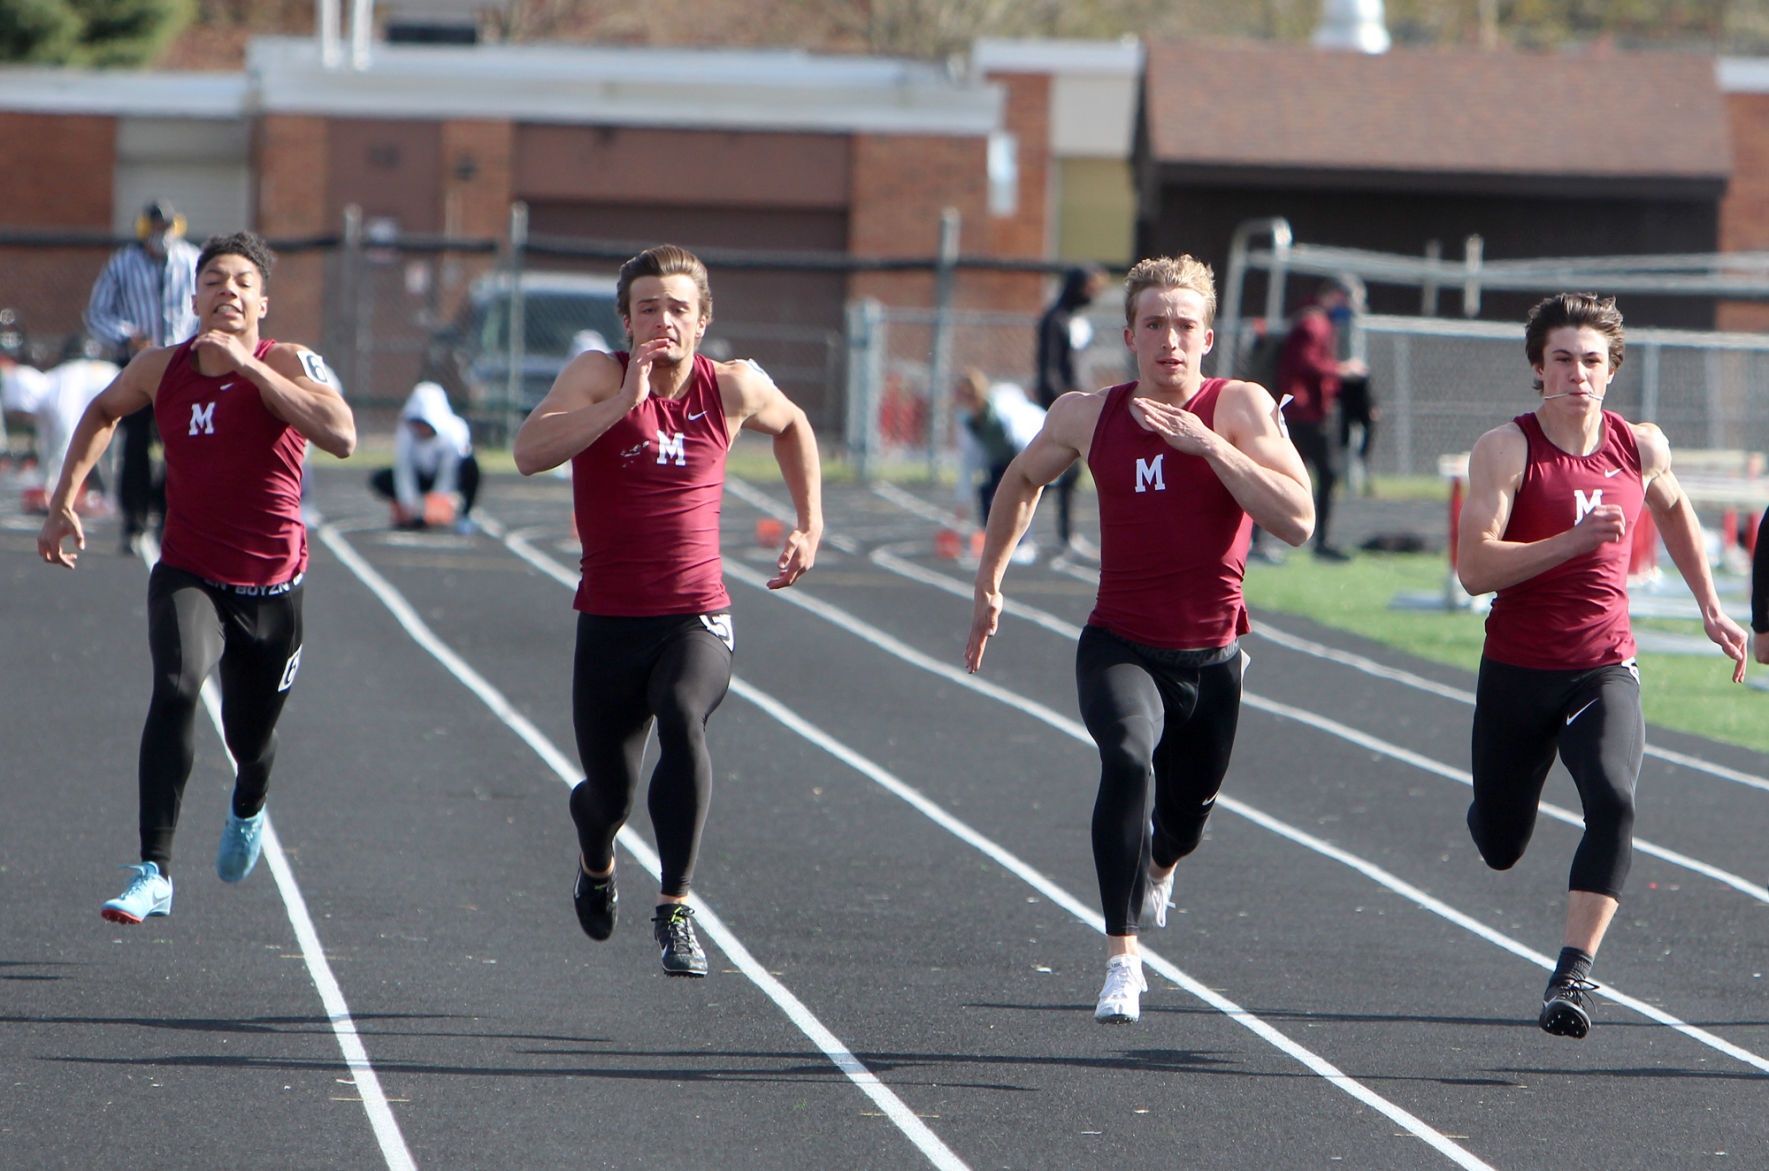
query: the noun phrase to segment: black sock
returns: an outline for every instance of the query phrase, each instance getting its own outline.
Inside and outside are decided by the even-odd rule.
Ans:
[[[1590,971],[1594,961],[1594,956],[1580,949],[1569,947],[1562,947],[1556,968],[1550,984],[1559,983],[1575,980],[1588,980]]]

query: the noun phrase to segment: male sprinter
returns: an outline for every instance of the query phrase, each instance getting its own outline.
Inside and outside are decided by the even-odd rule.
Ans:
[[[1459,580],[1472,595],[1495,590],[1479,669],[1472,737],[1474,795],[1466,820],[1486,865],[1507,870],[1520,859],[1531,835],[1544,782],[1557,751],[1580,792],[1586,829],[1572,860],[1563,946],[1537,1019],[1548,1033],[1581,1039],[1589,1031],[1589,971],[1618,903],[1631,860],[1634,793],[1644,749],[1644,726],[1626,583],[1634,528],[1643,505],[1651,510],[1667,550],[1699,605],[1706,633],[1736,663],[1733,678],[1743,680],[1747,636],[1721,609],[1707,563],[1699,524],[1671,469],[1671,450],[1663,433],[1653,424],[1631,424],[1601,404],[1624,355],[1623,318],[1612,299],[1566,292],[1540,301],[1528,314],[1524,348],[1541,398],[1536,408],[1481,436],[1472,450],[1457,547]]]
[[[1238,637],[1250,629],[1241,589],[1254,522],[1295,547],[1308,539],[1315,515],[1307,475],[1269,392],[1252,382],[1202,378],[1201,361],[1213,343],[1214,282],[1208,265],[1184,256],[1140,261],[1125,279],[1126,344],[1136,356],[1138,380],[1098,391],[1066,394],[1053,403],[1041,432],[1009,466],[995,496],[975,585],[974,617],[966,652],[967,667],[976,672],[1003,610],[1002,578],[1014,545],[1030,525],[1042,488],[1084,456],[1097,487],[1101,525],[1101,572],[1096,606],[1077,645],[1076,671],[1080,710],[1101,757],[1101,779],[1092,820],[1093,847],[1107,933],[1108,970],[1095,1015],[1102,1022],[1135,1022],[1145,989],[1137,935],[1145,897],[1153,896],[1155,922],[1163,926],[1177,862],[1197,847],[1227,769],[1238,720],[1242,666]],[[1148,813],[1150,782],[1154,788],[1153,823]]]
[[[125,416],[151,405],[162,438],[167,473],[164,545],[148,583],[148,626],[154,683],[139,756],[140,858],[124,891],[100,909],[106,920],[130,925],[171,911],[173,889],[169,866],[182,795],[193,764],[195,712],[203,680],[219,662],[223,734],[239,770],[216,861],[223,881],[240,882],[259,857],[278,718],[300,663],[302,588],[309,553],[299,502],[306,442],[343,459],[357,442],[353,418],[321,357],[302,346],[259,337],[273,255],[260,237],[248,232],[208,240],[198,257],[194,308],[199,324],[195,338],[173,347],[143,349],[87,408],[77,426],[37,544],[44,562],[74,568],[78,553],[61,547],[67,536],[82,550],[86,540],[72,499]]]
[[[662,865],[660,901],[652,920],[664,970],[671,976],[706,976],[707,962],[686,904],[713,780],[704,727],[728,689],[734,645],[729,597],[723,584],[719,544],[720,505],[728,449],[741,427],[768,435],[797,512],[769,588],[788,587],[812,566],[823,527],[817,447],[807,417],[752,362],[713,362],[697,352],[713,307],[703,262],[680,247],[662,244],[625,262],[617,280],[617,306],[627,330],[630,352],[586,352],[573,359],[516,435],[516,468],[530,476],[571,460],[576,524],[583,544],[573,687],[573,724],[586,779],[574,788],[569,802],[580,844],[573,899],[581,928],[594,940],[608,939],[616,920],[614,838],[631,813],[649,727],[656,721],[660,755],[649,785],[648,804]]]

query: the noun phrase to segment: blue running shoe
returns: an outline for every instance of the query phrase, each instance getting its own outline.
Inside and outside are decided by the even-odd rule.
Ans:
[[[161,874],[156,863],[144,862],[139,864],[119,868],[135,872],[135,876],[119,896],[106,902],[101,909],[101,916],[110,922],[137,926],[148,916],[168,916],[172,910],[173,886],[169,877]]]
[[[266,818],[266,811],[262,809],[254,816],[242,819],[232,813],[230,807],[221,838],[217,858],[217,873],[224,882],[240,882],[251,872],[260,856],[262,833]]]

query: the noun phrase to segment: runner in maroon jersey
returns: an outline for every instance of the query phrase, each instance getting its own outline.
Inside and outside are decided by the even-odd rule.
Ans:
[[[1101,519],[1101,572],[1097,605],[1078,643],[1076,672],[1081,714],[1101,753],[1101,781],[1092,820],[1093,847],[1107,933],[1108,971],[1095,1014],[1101,1022],[1135,1021],[1144,983],[1137,935],[1146,899],[1163,927],[1177,861],[1196,848],[1227,769],[1238,718],[1242,661],[1237,638],[1249,629],[1240,585],[1254,522],[1294,546],[1309,538],[1315,514],[1307,476],[1270,394],[1257,384],[1202,377],[1201,362],[1213,343],[1214,285],[1209,266],[1187,256],[1141,261],[1127,277],[1125,342],[1136,356],[1139,380],[1097,392],[1064,394],[1051,408],[1042,431],[1010,465],[995,496],[976,581],[974,617],[965,656],[969,670],[978,671],[1004,606],[1001,584],[1011,551],[1030,524],[1042,489],[1084,455],[1097,487]],[[1154,819],[1147,814],[1151,781],[1154,789]]]
[[[1466,819],[1486,865],[1503,871],[1518,862],[1531,835],[1544,781],[1558,751],[1581,796],[1586,828],[1571,867],[1563,946],[1537,1020],[1546,1032],[1578,1038],[1589,1032],[1590,967],[1617,906],[1631,860],[1634,793],[1644,747],[1644,728],[1626,582],[1634,528],[1642,505],[1650,509],[1667,550],[1699,605],[1707,634],[1736,664],[1732,678],[1742,681],[1746,651],[1745,633],[1722,611],[1707,564],[1700,525],[1672,470],[1669,442],[1654,424],[1631,424],[1601,404],[1624,354],[1622,318],[1612,298],[1563,293],[1537,303],[1528,317],[1524,346],[1542,399],[1535,410],[1485,434],[1473,447],[1457,547],[1459,579],[1472,595],[1495,591],[1478,678],[1473,731],[1473,799]]]
[[[518,470],[529,476],[571,460],[576,520],[583,547],[573,691],[574,727],[586,779],[574,788],[569,804],[581,845],[572,898],[581,927],[592,939],[608,939],[615,925],[617,901],[613,852],[616,836],[630,815],[649,728],[656,726],[660,751],[647,796],[661,863],[661,892],[653,923],[665,972],[677,976],[705,976],[708,965],[686,905],[712,783],[704,726],[728,690],[734,643],[728,596],[723,585],[718,536],[726,453],[740,428],[768,434],[797,512],[769,588],[788,587],[812,566],[822,530],[819,461],[808,419],[753,362],[714,362],[696,352],[712,316],[705,265],[679,246],[665,245],[642,252],[621,267],[616,302],[628,332],[631,353],[586,352],[572,361],[518,433],[513,450]]]
[[[194,309],[200,323],[197,337],[178,346],[145,350],[89,405],[76,430],[37,545],[45,562],[73,568],[79,553],[62,548],[68,536],[82,550],[86,539],[73,505],[73,492],[105,450],[120,418],[151,404],[165,445],[167,511],[162,555],[150,574],[147,613],[155,683],[142,738],[139,765],[141,862],[123,893],[102,907],[104,918],[123,924],[170,913],[173,891],[168,868],[180,805],[194,757],[195,713],[203,680],[219,663],[223,733],[239,771],[216,862],[224,881],[243,880],[259,857],[277,720],[299,666],[301,646],[301,582],[307,563],[306,535],[300,512],[302,460],[307,440],[343,459],[355,446],[354,420],[321,357],[302,346],[260,338],[260,324],[269,306],[265,285],[274,258],[262,240],[249,232],[208,240],[199,257]]]

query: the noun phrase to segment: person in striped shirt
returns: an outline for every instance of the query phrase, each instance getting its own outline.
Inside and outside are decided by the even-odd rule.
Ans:
[[[199,249],[184,238],[184,219],[169,204],[156,199],[147,204],[137,222],[138,241],[114,252],[95,283],[85,315],[88,330],[115,348],[114,358],[121,366],[144,349],[174,345],[193,337],[198,323],[192,308]],[[163,516],[162,490],[156,490],[151,451],[154,424],[151,411],[146,408],[120,421],[122,438],[117,490],[125,552],[132,552],[156,505]]]

